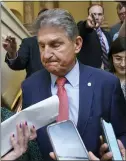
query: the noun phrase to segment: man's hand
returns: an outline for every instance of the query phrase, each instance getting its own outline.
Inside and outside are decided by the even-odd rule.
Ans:
[[[10,59],[14,59],[16,57],[17,47],[16,39],[13,37],[9,35],[8,36],[2,35],[2,40],[3,40],[2,44],[4,49],[8,52],[9,56]]]
[[[103,143],[103,139],[100,135],[100,139],[102,144],[100,148],[101,161],[102,160],[112,160],[113,155],[112,152],[107,152],[108,150],[108,145],[105,143]],[[123,160],[125,160],[126,158],[125,154],[126,156],[126,151],[121,141],[120,140],[116,140],[118,141],[118,143],[121,153]]]
[[[120,140],[116,140],[119,142],[118,143],[120,149],[123,160],[126,160],[126,150],[124,146]]]
[[[90,14],[87,19],[87,25],[86,23],[87,27],[92,28],[98,28],[99,26],[99,24],[97,23],[95,23],[95,17],[92,17],[95,15],[91,14]]]
[[[52,159],[55,160],[56,160],[56,156],[55,156],[54,152],[50,152],[49,154]]]
[[[89,156],[90,160],[99,161],[101,160],[95,156],[92,152],[89,152]]]

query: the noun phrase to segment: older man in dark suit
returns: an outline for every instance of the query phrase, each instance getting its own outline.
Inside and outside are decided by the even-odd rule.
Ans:
[[[45,68],[35,73],[30,77],[24,81],[22,85],[23,99],[23,108],[27,108],[29,106],[56,94],[58,95],[60,103],[59,104],[59,116],[57,117],[57,121],[60,121],[69,119],[73,121],[76,125],[84,143],[88,151],[92,151],[96,156],[99,156],[100,142],[99,137],[102,133],[100,122],[100,118],[103,117],[107,121],[112,123],[117,138],[119,138],[126,148],[126,111],[125,107],[126,103],[121,89],[119,80],[113,75],[105,71],[87,66],[80,63],[76,58],[77,53],[80,51],[82,44],[82,39],[79,35],[77,27],[75,22],[72,16],[66,11],[62,9],[51,9],[44,12],[41,16],[36,23],[37,24],[38,36],[37,35],[40,50],[41,58],[42,63]],[[52,150],[47,134],[46,127],[42,127],[37,132],[37,139],[39,147],[45,161],[50,161],[49,154]],[[108,160],[112,158],[112,154],[108,153],[104,154],[107,150],[107,145],[103,144],[101,150],[104,155],[104,159]]]

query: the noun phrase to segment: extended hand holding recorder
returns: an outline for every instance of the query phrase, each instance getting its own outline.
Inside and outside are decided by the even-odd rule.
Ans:
[[[93,20],[95,26],[96,26],[96,22],[94,14],[92,12],[91,16]]]
[[[113,157],[112,160],[123,160],[121,154],[118,144],[116,138],[113,128],[111,124],[112,123],[107,123],[105,120],[101,119],[101,123],[103,131],[103,137],[104,141],[108,144],[109,150],[109,151],[113,153]]]
[[[76,128],[76,127],[72,121],[68,120],[66,121],[65,121],[53,124],[48,126],[47,128],[47,132],[51,142],[53,148],[56,156],[57,160],[65,160],[69,161],[73,160],[74,161],[78,161],[82,160],[84,161],[89,160],[88,153],[82,140]]]

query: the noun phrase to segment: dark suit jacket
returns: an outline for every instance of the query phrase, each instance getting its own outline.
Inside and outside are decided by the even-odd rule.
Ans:
[[[80,134],[83,140],[88,151],[94,152],[94,154],[98,155],[100,144],[99,136],[102,134],[100,123],[100,118],[103,117],[106,121],[111,122],[114,128],[116,136],[121,140],[126,148],[126,103],[121,89],[119,80],[113,75],[105,71],[80,64],[80,68],[79,99],[79,110],[77,127]],[[50,74],[44,69],[35,73],[30,77],[24,81],[22,85],[23,97],[23,108],[25,108],[40,101],[52,96],[51,91],[51,81]],[[38,130],[37,135],[38,144],[45,160],[45,161],[49,161],[49,154],[52,150],[46,131],[45,127]],[[87,86],[88,82],[91,82],[91,86]]]
[[[102,63],[102,58],[103,52],[101,46],[100,41],[96,32],[94,29],[88,28],[86,26],[86,21],[81,21],[76,25],[78,25],[79,33],[83,40],[82,48],[81,49],[77,57],[78,57],[79,61],[84,64],[87,65],[98,68],[100,68]],[[103,30],[102,31],[105,35],[108,41],[109,47],[110,47],[112,41],[110,36],[108,32]]]
[[[109,32],[112,39],[113,39],[114,34],[118,32],[119,32],[119,30],[122,24],[120,23],[122,22],[120,22],[116,24],[110,28],[110,32]]]
[[[26,77],[30,76],[30,75],[39,70],[43,68],[40,58],[40,54],[39,47],[37,41],[37,37],[36,36],[32,37],[23,39],[19,49],[18,52],[18,56],[12,64],[11,61],[8,60],[7,55],[6,53],[5,61],[11,69],[16,70],[22,70],[26,69],[26,73],[27,73]]]

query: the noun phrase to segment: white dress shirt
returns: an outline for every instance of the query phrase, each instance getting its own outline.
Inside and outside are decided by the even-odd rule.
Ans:
[[[77,60],[76,63],[72,70],[65,76],[67,80],[67,82],[64,87],[65,87],[67,94],[68,98],[69,110],[69,119],[71,120],[77,125],[78,118],[79,106],[79,77],[80,73],[79,68],[79,64]],[[52,95],[56,95],[57,93],[57,86],[56,84],[57,76],[56,76],[52,74],[50,74],[51,76],[51,89]]]

